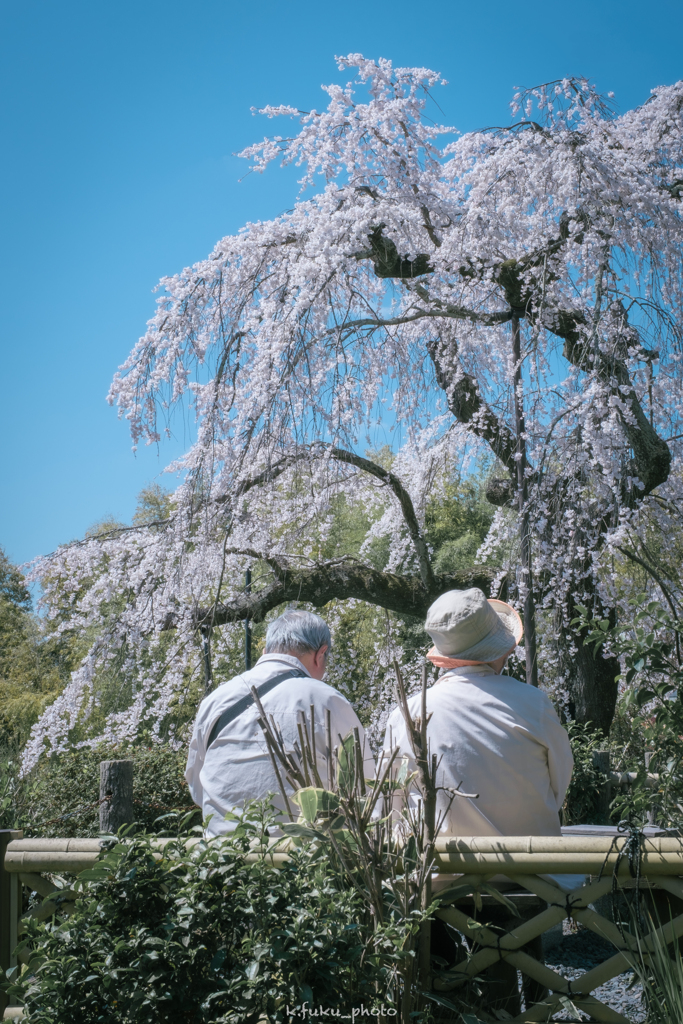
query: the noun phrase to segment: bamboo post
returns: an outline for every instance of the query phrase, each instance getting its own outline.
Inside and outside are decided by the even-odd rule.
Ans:
[[[204,678],[204,688],[205,696],[209,694],[213,688],[212,670],[211,661],[211,626],[207,625],[203,625],[200,629],[202,640],[202,655]]]
[[[430,757],[427,729],[429,718],[427,708],[428,664],[422,665],[421,682],[420,731],[421,758],[419,765],[422,771],[424,791],[424,809],[426,840],[425,857],[430,868],[425,878],[422,896],[422,909],[426,911],[430,908],[432,901],[432,884],[431,863],[436,835],[436,809],[437,797],[436,774],[436,755]],[[426,991],[431,987],[431,920],[426,920],[421,927],[418,957],[420,981]]]
[[[520,323],[517,311],[513,310],[511,319],[514,368],[514,405],[515,411],[517,475],[517,501],[520,518],[520,552],[521,570],[525,594],[523,610],[526,682],[538,687],[537,643],[536,638],[535,608],[533,593],[533,567],[530,517],[528,507],[528,494],[526,434],[524,413]]]
[[[23,838],[23,832],[18,830],[2,829],[0,833],[0,969],[4,972],[16,965],[16,959],[13,954],[18,942],[18,919],[21,911],[20,898],[20,883],[17,875],[5,871],[5,854],[10,841]],[[5,992],[0,991],[0,1015],[8,1007],[8,999]]]
[[[100,831],[107,833],[117,833],[122,826],[132,824],[133,820],[133,760],[115,760],[100,762]]]
[[[244,624],[245,631],[244,636],[244,645],[245,671],[251,670],[252,664],[252,640],[250,619],[246,617]],[[247,568],[245,575],[245,591],[246,595],[250,595],[252,582],[251,569]]]

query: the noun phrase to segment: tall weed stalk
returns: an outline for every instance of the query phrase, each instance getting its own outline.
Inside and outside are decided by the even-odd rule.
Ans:
[[[350,885],[369,902],[378,941],[390,926],[401,939],[400,957],[394,980],[394,997],[402,1024],[410,1024],[431,1000],[430,918],[436,906],[431,891],[435,841],[453,799],[475,795],[449,790],[446,809],[437,814],[438,758],[430,752],[427,734],[429,716],[426,711],[427,671],[423,671],[419,716],[412,716],[400,667],[395,663],[397,701],[404,719],[412,757],[408,758],[396,748],[381,755],[375,778],[365,779],[363,769],[364,759],[357,729],[345,737],[331,737],[329,713],[325,721],[326,751],[316,751],[316,707],[310,707],[310,719],[300,712],[297,743],[289,750],[273,718],[266,715],[255,688],[251,691],[260,713],[260,722],[290,822],[282,825],[283,831],[296,842],[306,841],[319,844],[338,863]],[[450,1008],[460,1010],[467,1008],[448,1004]],[[411,759],[417,770],[408,770]],[[295,820],[293,802],[299,813]]]

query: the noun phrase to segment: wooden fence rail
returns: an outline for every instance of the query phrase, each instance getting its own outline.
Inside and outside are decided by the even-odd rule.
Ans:
[[[561,996],[571,991],[574,1003],[598,1020],[614,1024],[629,1024],[621,1014],[591,996],[593,990],[631,965],[631,953],[615,924],[596,912],[590,903],[609,891],[624,837],[613,844],[612,837],[573,835],[560,837],[483,837],[441,838],[437,843],[435,867],[444,883],[451,877],[474,884],[504,877],[506,891],[518,890],[517,898],[542,908],[536,916],[513,929],[503,938],[478,927],[475,936],[468,925],[472,918],[457,903],[436,914],[477,941],[480,950],[435,983],[442,992],[457,988],[501,956],[552,991],[549,1003],[526,1009],[519,1021],[546,1020],[556,1009]],[[94,865],[101,852],[100,839],[25,839],[20,831],[0,830],[0,968],[4,971],[16,965],[14,951],[29,919],[45,920],[56,914],[65,918],[73,910],[76,894],[52,881],[54,874],[76,875]],[[618,953],[568,986],[567,981],[521,950],[526,943],[553,928],[568,915],[615,944]],[[683,898],[683,844],[678,839],[648,837],[641,859],[642,885]],[[100,828],[109,833],[132,820],[132,761],[112,761],[100,765]],[[609,805],[616,790],[633,784],[634,773],[620,774],[610,771],[609,752],[596,752],[595,761],[605,779],[599,791],[598,814],[608,821]],[[552,874],[594,876],[594,881],[570,890],[547,876]],[[287,859],[287,844],[280,841],[267,856],[275,868]],[[683,913],[662,931],[668,942],[683,934]],[[27,913],[21,916],[23,888],[43,898]],[[0,993],[0,1011],[5,1019],[21,1016],[21,1007],[6,1005],[7,999]],[[618,864],[619,876],[625,881],[630,877],[626,858]],[[154,842],[160,858],[168,839],[160,838]],[[655,788],[659,777],[649,776],[649,783]],[[189,839],[188,847],[203,840]],[[654,808],[649,821],[656,820]]]
[[[561,996],[570,994],[574,1004],[597,1020],[612,1024],[629,1024],[626,1017],[593,995],[594,990],[633,965],[633,940],[623,937],[614,923],[594,908],[595,901],[610,891],[619,855],[627,837],[566,835],[561,837],[444,837],[437,841],[436,866],[441,882],[456,878],[471,885],[505,879],[504,888],[536,897],[539,913],[508,931],[503,937],[484,928],[471,929],[471,910],[457,902],[436,914],[478,943],[478,950],[435,983],[440,991],[452,991],[502,957],[550,990],[549,999],[526,1009],[515,1021],[543,1021],[558,1009]],[[22,839],[20,832],[0,832],[0,852],[4,852],[0,869],[0,965],[4,969],[14,965],[12,953],[29,917],[41,920],[56,914],[68,915],[72,909],[71,890],[60,889],[59,909],[51,898],[57,889],[49,877],[55,873],[78,873],[94,865],[100,853],[99,839]],[[569,916],[611,942],[615,948],[614,955],[570,983],[521,948]],[[657,890],[683,901],[683,842],[680,838],[646,837],[641,858],[641,885],[650,891]],[[670,943],[683,934],[683,912],[657,930]],[[44,901],[20,918],[22,886],[42,896]],[[275,867],[287,859],[287,843],[280,843],[267,855]],[[626,856],[618,865],[618,875],[625,885],[633,885]],[[563,884],[549,875],[588,876],[580,885]],[[18,1007],[3,1008],[5,1018],[21,1013]],[[168,840],[160,839],[155,842],[160,857]],[[202,839],[190,839],[188,845],[199,843]],[[646,947],[653,942],[651,934],[646,940]]]

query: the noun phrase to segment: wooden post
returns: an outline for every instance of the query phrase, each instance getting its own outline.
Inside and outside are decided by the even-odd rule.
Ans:
[[[4,864],[7,845],[11,840],[23,838],[23,832],[19,830],[1,829],[0,834],[0,968],[3,972],[16,965],[16,959],[13,954],[18,942],[18,919],[21,912],[20,899],[20,882],[18,876],[6,871]],[[2,1014],[8,1005],[8,998],[4,992],[0,992],[0,1014]]]
[[[133,762],[129,760],[116,760],[100,762],[100,831],[107,833],[117,833],[121,826],[131,824],[133,820]]]

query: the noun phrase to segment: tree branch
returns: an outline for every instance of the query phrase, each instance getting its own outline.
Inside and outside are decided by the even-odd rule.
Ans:
[[[512,474],[516,474],[516,463],[514,457],[516,446],[515,438],[505,424],[501,423],[481,396],[476,379],[465,372],[453,385],[453,370],[445,365],[442,354],[436,341],[429,341],[426,346],[434,365],[438,384],[447,394],[449,408],[457,420],[489,444],[493,452]]]
[[[653,578],[660,588],[671,610],[673,616],[676,621],[679,617],[677,613],[674,601],[670,592],[658,573],[649,563],[630,550],[619,545],[615,545],[616,549],[629,558],[630,560],[643,567],[649,575]]]
[[[331,458],[344,463],[352,465],[376,477],[392,489],[399,502],[414,547],[417,555],[420,568],[420,575],[424,586],[428,591],[432,589],[434,582],[434,577],[427,546],[419,526],[411,498],[399,479],[392,473],[372,461],[342,449],[333,448],[329,450]]]
[[[496,311],[489,313],[480,313],[465,307],[446,304],[433,300],[436,308],[431,310],[417,309],[415,312],[389,318],[368,317],[343,323],[340,327],[331,328],[326,334],[333,334],[341,331],[351,333],[360,328],[369,327],[388,327],[397,326],[418,321],[422,319],[441,319],[445,318],[465,320],[484,326],[492,326],[510,321],[512,315],[510,311]]]
[[[433,585],[433,572],[426,543],[421,531],[411,498],[398,477],[375,462],[346,450],[319,443],[285,456],[266,469],[253,477],[243,481],[235,488],[234,495],[239,497],[255,487],[274,481],[288,468],[295,463],[307,457],[326,456],[336,461],[353,466],[375,477],[391,488],[399,502],[418,560],[423,585],[429,590]],[[216,500],[220,502],[226,502],[230,496],[226,495]]]
[[[565,341],[563,354],[571,364],[588,373],[593,373],[619,397],[629,402],[636,422],[632,423],[622,417],[622,425],[633,452],[631,475],[641,480],[645,487],[638,497],[643,497],[668,479],[672,457],[666,441],[660,437],[646,415],[636,394],[626,362],[617,349],[608,354],[590,342],[580,328],[587,323],[582,311],[558,311],[548,328]],[[628,332],[629,338],[624,337],[623,346],[627,351],[627,341],[637,337],[635,330],[624,319],[624,333]],[[625,396],[619,387],[629,387],[629,392]],[[630,504],[629,496],[625,494],[625,500]]]
[[[298,568],[279,567],[279,575],[270,585],[255,593],[241,595],[231,602],[196,610],[193,623],[197,627],[204,625],[218,626],[248,619],[261,622],[269,611],[286,602],[304,602],[320,608],[332,600],[359,599],[401,614],[423,617],[436,598],[448,590],[477,587],[490,594],[497,571],[480,565],[458,573],[434,577],[432,587],[426,588],[419,577],[407,576],[376,570],[369,566],[349,560],[342,560]],[[163,625],[166,630],[174,628],[178,623],[178,616],[170,614]]]
[[[411,279],[434,271],[426,254],[418,254],[413,261],[399,255],[395,243],[383,235],[384,224],[380,224],[370,231],[368,237],[369,247],[353,254],[357,260],[368,259],[372,260],[376,276],[382,279]]]

